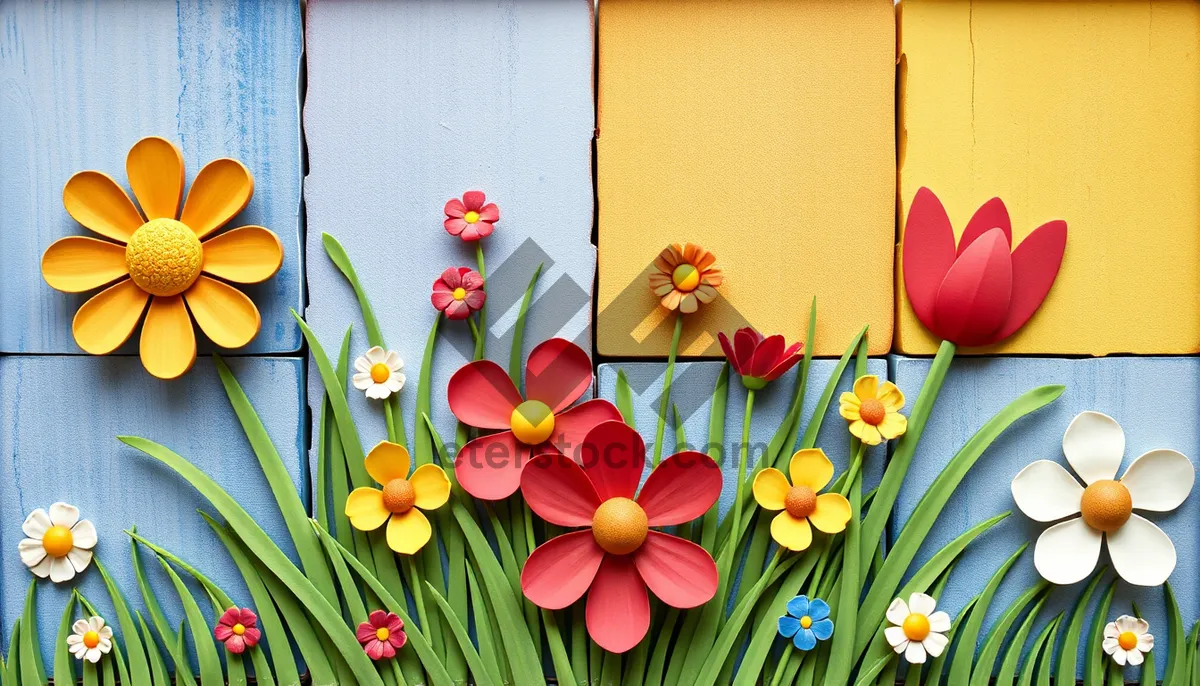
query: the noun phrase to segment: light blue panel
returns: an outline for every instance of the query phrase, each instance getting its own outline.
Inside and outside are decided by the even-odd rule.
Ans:
[[[335,357],[346,328],[354,324],[353,355],[361,355],[368,348],[359,310],[351,289],[323,251],[321,234],[328,231],[344,244],[373,303],[388,344],[404,358],[407,385],[401,394],[410,438],[413,434],[416,387],[427,335],[436,314],[428,300],[434,280],[449,266],[476,266],[475,246],[448,235],[442,226],[445,201],[472,189],[483,190],[500,208],[501,218],[494,233],[482,242],[488,268],[488,357],[507,367],[512,327],[524,289],[539,262],[545,265],[525,331],[525,355],[538,342],[557,335],[574,340],[590,351],[591,290],[595,265],[592,231],[591,141],[594,125],[592,3],[588,0],[473,2],[320,2],[308,3],[307,40],[308,86],[304,113],[310,168],[306,179],[308,320],[331,357]],[[467,324],[445,322],[433,369],[433,418],[443,438],[452,439],[455,421],[444,401],[448,378],[472,356]],[[385,436],[381,406],[352,390],[351,405],[367,447]],[[311,373],[310,388],[316,418],[323,388],[317,374]]]
[[[1173,448],[1195,460],[1200,456],[1200,429],[1194,420],[1200,413],[1200,358],[1123,357],[1094,359],[960,358],[953,362],[897,502],[894,536],[913,511],[920,497],[958,450],[988,420],[1019,395],[1042,384],[1063,384],[1067,390],[1057,401],[1017,422],[986,451],[953,495],[916,558],[914,568],[970,526],[1009,509],[1014,514],[980,538],[965,553],[940,603],[955,617],[969,598],[980,592],[990,575],[1025,541],[1031,546],[1010,572],[991,607],[985,631],[1014,598],[1039,579],[1033,564],[1033,544],[1047,525],[1028,519],[1015,507],[1010,488],[1011,479],[1027,465],[1042,458],[1066,464],[1061,445],[1062,436],[1070,421],[1081,411],[1096,410],[1114,417],[1126,433],[1126,454],[1121,474],[1133,459],[1152,448]],[[1171,580],[1187,627],[1200,613],[1200,540],[1195,527],[1200,518],[1200,493],[1194,492],[1176,512],[1165,514],[1142,513],[1170,534],[1178,555],[1178,563]],[[1160,676],[1167,660],[1167,625],[1162,590],[1135,587],[1119,582],[1110,618],[1131,613],[1130,600],[1136,601],[1151,625]],[[914,401],[929,369],[930,360],[893,356],[893,379]],[[1057,589],[1043,614],[1047,618],[1072,607],[1086,582]],[[1107,553],[1101,553],[1101,564],[1107,564]]]
[[[302,46],[300,3],[296,0],[130,0],[123,2],[81,1],[11,2],[0,5],[0,170],[0,233],[5,247],[0,252],[0,353],[81,353],[71,335],[71,319],[89,294],[67,295],[49,288],[40,275],[41,254],[53,241],[71,234],[94,235],[67,215],[62,203],[63,186],[73,173],[86,169],[102,170],[127,187],[125,162],[128,149],[143,136],[158,135],[174,141],[183,151],[189,182],[207,161],[229,156],[244,162],[254,175],[255,193],[248,208],[228,225],[258,224],[274,230],[283,242],[285,259],[281,270],[270,282],[244,288],[262,312],[262,331],[241,353],[298,351],[301,337],[288,309],[302,306],[300,218],[300,156],[298,80]],[[202,354],[212,348],[200,335]],[[136,338],[122,352],[136,352]]]
[[[708,432],[711,396],[724,362],[676,363],[671,399],[684,419],[685,434],[690,448],[708,452]],[[598,374],[599,396],[615,402],[617,371],[624,369],[632,391],[636,424],[647,445],[648,463],[652,454],[666,364],[647,362],[600,364]],[[765,452],[768,444],[784,419],[793,395],[797,371],[793,370],[755,394],[747,463],[751,468]],[[731,375],[725,422],[722,468],[725,486],[720,503],[722,517],[730,509],[734,498],[746,394],[736,373]],[[841,392],[852,390],[854,372],[851,368],[845,372],[819,430],[817,444],[830,457],[839,476],[848,467],[850,435],[837,410],[837,399]],[[802,419],[801,437],[809,422],[817,403],[837,364],[835,360],[814,360],[811,366]],[[878,485],[884,467],[884,451],[878,447],[869,449],[864,459],[864,490]],[[669,416],[664,436],[663,457],[676,451],[674,420]],[[888,369],[885,359],[871,359],[868,364],[869,373],[885,377]]]
[[[4,408],[0,439],[0,520],[0,622],[6,637],[20,615],[31,575],[16,554],[27,512],[62,500],[77,506],[99,531],[96,552],[135,608],[144,608],[132,569],[128,537],[122,531],[136,525],[141,534],[193,564],[242,604],[251,602],[235,564],[196,510],[215,512],[210,504],[175,472],[148,456],[116,440],[115,435],[137,435],[159,442],[192,462],[226,489],[293,559],[294,550],[267,483],[229,403],[211,360],[199,360],[191,375],[167,384],[146,375],[135,358],[0,356],[0,407]],[[301,454],[306,445],[303,415],[304,367],[298,358],[236,358],[228,363],[253,403],[298,489],[306,479]],[[59,618],[74,582],[56,585],[47,580],[39,583],[39,631],[43,653],[50,665]],[[181,607],[169,580],[152,557],[143,556],[150,578],[172,623],[182,619]],[[114,625],[116,619],[100,576],[93,565],[75,579],[81,590]],[[203,609],[210,607],[202,592],[194,589]]]

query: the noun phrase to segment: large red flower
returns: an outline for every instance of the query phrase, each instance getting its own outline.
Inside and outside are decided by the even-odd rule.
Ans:
[[[1027,322],[1044,300],[1057,275],[1066,246],[1067,222],[1055,219],[1036,228],[1013,251],[1011,222],[1005,204],[997,197],[986,202],[973,214],[956,246],[954,232],[942,203],[930,189],[921,187],[912,201],[904,229],[902,259],[905,288],[916,316],[934,335],[962,346],[987,346],[1009,337]]]
[[[587,593],[586,620],[589,635],[601,648],[618,654],[637,646],[649,629],[650,613],[647,586],[664,604],[683,609],[699,606],[714,597],[718,584],[718,570],[707,550],[689,541],[649,528],[682,524],[701,516],[720,498],[722,475],[715,462],[703,453],[688,451],[669,456],[650,474],[640,492],[635,496],[645,464],[645,446],[639,434],[620,421],[597,424],[585,437],[582,465],[559,455],[538,455],[521,476],[521,491],[530,508],[547,522],[564,527],[589,527],[548,540],[530,554],[520,578],[525,597],[540,607],[552,610],[565,608]]]
[[[766,338],[750,326],[735,331],[733,344],[722,331],[718,336],[721,346],[734,371],[740,375],[746,388],[758,390],[785,373],[801,360],[802,341],[788,346],[783,336],[777,334]]]
[[[464,424],[484,429],[504,430],[472,440],[460,451],[455,467],[457,479],[464,489],[474,497],[487,500],[499,500],[513,494],[519,488],[521,469],[531,456],[549,452],[577,456],[587,432],[601,422],[622,419],[617,407],[606,400],[596,399],[571,407],[592,385],[592,368],[587,353],[569,341],[555,337],[536,346],[527,361],[525,378],[526,396],[522,397],[505,371],[494,362],[483,360],[468,363],[453,375],[448,388],[448,402],[453,413]]]

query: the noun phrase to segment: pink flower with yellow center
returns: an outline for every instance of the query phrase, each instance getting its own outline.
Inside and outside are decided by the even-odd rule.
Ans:
[[[484,281],[478,272],[465,267],[451,267],[444,271],[434,283],[431,298],[433,306],[452,320],[462,320],[482,308],[486,300],[486,293],[483,289]]]
[[[486,203],[486,195],[481,191],[467,191],[461,199],[453,198],[446,203],[444,210],[446,217],[444,227],[449,234],[468,242],[476,241],[491,234],[494,229],[494,224],[499,221],[499,209],[495,203]]]
[[[242,654],[247,648],[251,648],[257,645],[261,637],[260,631],[257,627],[257,617],[255,613],[247,608],[232,607],[225,611],[214,628],[214,637],[223,644],[228,651],[233,654]]]
[[[391,658],[396,655],[396,651],[406,644],[407,638],[403,629],[404,623],[397,614],[376,610],[371,612],[367,621],[359,624],[356,634],[357,639],[370,659],[377,661]]]

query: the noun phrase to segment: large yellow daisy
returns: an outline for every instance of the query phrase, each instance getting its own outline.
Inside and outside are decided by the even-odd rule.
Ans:
[[[86,302],[75,314],[72,327],[75,341],[86,352],[99,355],[111,353],[129,339],[145,311],[140,344],[141,363],[153,375],[168,380],[188,372],[197,355],[192,319],[217,346],[238,349],[253,340],[262,322],[256,306],[245,294],[225,282],[257,283],[272,277],[282,265],[283,249],[277,234],[261,226],[244,226],[210,237],[248,204],[253,192],[253,179],[244,164],[229,158],[213,160],[199,171],[181,208],[186,174],[181,153],[169,140],[151,136],[137,142],[127,156],[128,180],[141,210],[111,177],[99,171],[80,171],[69,179],[62,193],[66,210],[76,221],[110,241],[81,236],[63,237],[48,248],[42,257],[42,273],[50,287],[73,294],[112,284]]]
[[[345,512],[352,526],[361,531],[373,531],[387,523],[386,539],[389,546],[394,552],[410,555],[419,551],[432,537],[431,523],[421,510],[431,511],[445,505],[449,498],[451,485],[442,467],[431,463],[420,466],[409,476],[411,461],[406,447],[384,440],[372,448],[364,462],[368,473],[382,488],[359,487],[350,493],[345,505]]]
[[[881,383],[876,375],[864,375],[855,381],[853,392],[844,392],[840,398],[839,408],[841,416],[849,422],[849,432],[867,445],[877,445],[884,440],[891,440],[904,434],[907,428],[907,418],[898,412],[904,407],[905,399],[903,394],[896,385],[889,381]]]

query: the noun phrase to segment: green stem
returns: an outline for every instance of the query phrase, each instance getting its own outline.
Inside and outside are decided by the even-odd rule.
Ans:
[[[428,641],[431,635],[424,600],[424,595],[422,591],[423,581],[420,573],[417,568],[414,555],[404,555],[409,575],[409,586],[416,605],[418,618],[421,632]]]
[[[840,493],[844,496],[848,495],[861,468],[867,444],[859,442],[858,446],[850,465],[845,475],[843,486]],[[858,517],[858,512],[853,514]]]
[[[478,347],[480,343],[480,332],[473,318],[469,317],[467,319],[472,335],[473,339]],[[483,359],[478,355],[476,355],[476,359]]]
[[[790,652],[785,648],[784,654],[781,654],[771,679],[769,682],[770,686],[778,686],[780,685],[790,657]]]
[[[384,414],[388,437],[388,442],[397,443],[397,437],[394,420],[392,404],[387,400],[382,403],[384,410]]]
[[[736,487],[736,494],[734,504],[732,532],[740,532],[741,519],[744,489],[744,475],[747,469],[748,452],[752,413],[756,391],[752,389],[747,389],[746,403],[743,422],[738,469],[735,479]]]
[[[683,316],[682,312],[677,312],[670,350],[664,379],[663,388],[658,415],[653,459],[652,466],[656,467],[659,463],[661,458],[667,412],[670,405],[670,399],[674,368],[679,346],[683,324]]]
[[[485,336],[487,332],[487,305],[486,300],[478,312],[479,320],[478,330],[476,333],[476,359],[483,359],[486,355],[486,341]],[[487,293],[486,278],[486,271],[483,251],[482,248],[482,241],[475,241],[476,249],[476,257],[480,276],[484,281],[483,292]]]

